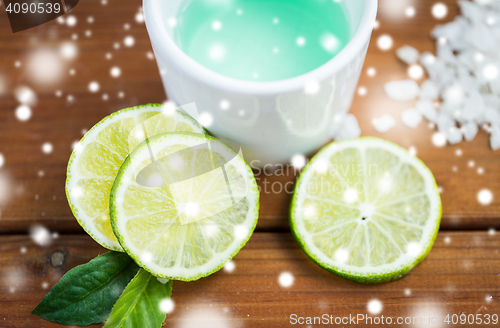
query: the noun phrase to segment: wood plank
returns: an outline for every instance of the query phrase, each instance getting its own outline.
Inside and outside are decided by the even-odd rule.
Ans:
[[[144,103],[165,101],[165,96],[155,62],[146,56],[151,50],[144,24],[135,23],[134,18],[139,9],[139,2],[128,0],[117,2],[112,0],[104,7],[99,0],[82,1],[71,13],[77,18],[77,26],[71,27],[53,22],[13,35],[6,19],[0,21],[0,77],[6,81],[6,90],[0,97],[0,151],[5,159],[5,165],[0,170],[0,232],[25,233],[33,223],[41,223],[53,231],[79,233],[83,232],[73,217],[65,200],[64,182],[66,166],[73,142],[81,138],[83,129],[88,129],[106,115],[118,109]],[[383,52],[376,47],[376,37],[386,33],[392,35],[396,47],[409,44],[423,50],[433,50],[434,46],[428,35],[434,25],[452,19],[457,12],[455,0],[443,1],[450,7],[446,20],[438,21],[431,17],[430,10],[435,0],[412,1],[417,13],[414,18],[405,18],[402,14],[408,2],[383,0],[380,4],[380,27],[374,32],[365,67],[377,68],[377,77],[370,77],[363,73],[359,82],[369,90],[366,97],[356,96],[351,111],[358,117],[364,135],[380,136],[406,147],[415,146],[420,158],[430,167],[443,191],[443,229],[477,229],[500,228],[500,155],[489,150],[487,136],[483,131],[473,142],[438,149],[431,144],[432,132],[424,122],[415,130],[405,127],[399,121],[396,127],[384,134],[377,133],[372,127],[371,120],[387,112],[398,118],[401,112],[414,104],[391,101],[383,93],[383,83],[395,79],[406,78],[405,67],[395,57],[393,51]],[[57,50],[62,42],[70,41],[73,35],[77,36],[78,55],[75,60],[63,62],[63,78],[53,85],[34,83],[27,73],[28,57],[34,50],[46,47]],[[290,193],[263,193],[261,199],[261,213],[258,231],[287,231]],[[16,120],[13,112],[18,105],[12,94],[18,85],[28,85],[37,93],[38,101],[33,108],[33,116],[27,123]],[[266,177],[261,174],[261,186],[283,185],[295,181],[295,175]],[[488,206],[483,206],[476,201],[476,195],[484,187],[494,192],[494,202]],[[88,93],[88,83],[93,80],[100,82],[100,92]],[[135,36],[136,44],[127,49],[122,42],[126,35]],[[51,142],[55,148],[51,154],[44,154],[40,149],[44,142]],[[117,79],[111,77],[109,71],[112,66],[119,66],[123,74]],[[61,90],[63,96],[59,98],[55,96],[55,90]],[[94,24],[87,23],[88,16],[94,17]],[[457,149],[462,149],[463,156],[454,155]],[[484,174],[477,174],[478,167],[484,168]],[[107,52],[113,56],[111,60],[104,59]],[[16,61],[21,61],[21,68],[13,66]],[[85,31],[92,31],[92,36],[86,38]],[[109,100],[102,100],[102,94],[108,94]],[[75,76],[68,74],[70,69],[75,69]],[[124,24],[130,24],[129,30],[124,30]],[[114,43],[120,44],[120,49],[114,49]],[[69,95],[74,97],[73,102],[67,101]],[[124,93],[123,99],[118,96],[119,91]],[[474,167],[469,167],[469,161],[474,161]]]
[[[500,314],[500,235],[481,232],[448,232],[439,234],[433,249],[427,258],[404,278],[394,282],[376,285],[363,285],[340,278],[320,268],[307,257],[289,233],[256,233],[240,253],[233,260],[235,267],[233,272],[221,271],[195,282],[174,282],[173,298],[175,308],[166,321],[167,327],[201,327],[200,322],[192,323],[193,318],[203,318],[205,327],[289,327],[291,313],[301,316],[320,316],[326,313],[334,316],[367,315],[366,305],[371,299],[379,299],[383,305],[381,315],[394,317],[439,315],[441,321],[447,313]],[[60,327],[30,314],[30,312],[62,275],[74,266],[84,263],[105,251],[87,235],[62,235],[46,248],[37,247],[27,236],[0,236],[0,327]],[[277,280],[282,272],[290,272],[294,278],[294,284],[288,288],[282,287]],[[51,257],[59,252],[65,256],[61,267],[51,262]]]

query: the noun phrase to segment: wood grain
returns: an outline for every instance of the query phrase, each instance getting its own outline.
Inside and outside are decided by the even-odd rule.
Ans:
[[[96,0],[82,1],[71,13],[77,18],[77,25],[72,28],[54,21],[23,32],[12,34],[6,19],[0,20],[0,79],[5,83],[5,91],[0,93],[0,151],[5,159],[5,165],[0,170],[0,183],[4,191],[0,192],[0,233],[25,233],[33,223],[41,223],[54,232],[84,233],[73,217],[65,199],[64,184],[66,167],[73,142],[81,138],[83,130],[87,130],[105,116],[118,109],[150,102],[164,102],[165,96],[155,61],[147,57],[151,50],[147,33],[143,23],[137,23],[134,19],[140,4],[130,0],[125,1],[109,0],[107,6]],[[435,50],[428,32],[439,22],[431,17],[430,10],[433,0],[412,1],[417,13],[412,19],[402,16],[408,1],[380,0],[379,28],[374,32],[365,67],[374,67],[377,71],[376,77],[370,77],[363,73],[359,82],[369,90],[366,97],[356,96],[351,110],[358,118],[364,135],[378,136],[395,142],[405,147],[415,147],[420,158],[430,167],[443,191],[443,211],[442,230],[500,228],[500,155],[489,149],[487,135],[483,132],[472,142],[438,149],[431,144],[432,131],[424,122],[415,130],[406,127],[398,120],[397,126],[385,134],[379,134],[372,128],[372,119],[388,112],[398,119],[401,112],[414,104],[391,101],[383,93],[383,82],[406,78],[406,67],[395,59],[394,51],[383,52],[376,47],[376,39],[382,34],[391,34],[396,48],[406,43],[423,50]],[[38,83],[32,79],[28,69],[30,56],[37,48],[58,51],[62,42],[70,42],[75,36],[78,53],[76,59],[60,62],[63,69],[61,78],[54,84]],[[290,194],[285,192],[261,192],[261,213],[257,231],[287,231]],[[21,85],[29,86],[37,93],[38,101],[33,107],[33,116],[28,122],[19,122],[13,113],[18,104],[13,95],[14,90]],[[289,190],[296,177],[295,173],[285,176],[266,176],[260,174],[260,187],[275,185],[275,190],[288,183]],[[476,195],[483,188],[488,188],[496,195],[492,204],[484,207],[477,202]],[[458,12],[454,0],[446,0],[449,10],[447,21]],[[50,142],[54,148],[52,154],[45,154],[40,150],[44,142]],[[109,73],[112,66],[120,66],[122,73],[119,78],[112,78]],[[98,81],[101,89],[96,93],[88,92],[88,83]],[[135,45],[129,48],[124,46],[123,39],[128,35],[135,37]],[[484,168],[484,174],[477,174],[477,167]],[[454,154],[460,148],[464,154],[459,157]],[[57,90],[61,91],[62,97],[54,95]],[[15,67],[15,61],[21,62],[21,67]],[[104,56],[109,53],[113,57],[109,60]],[[469,167],[469,161],[474,161],[474,167]],[[101,99],[105,93],[110,100]],[[93,23],[88,23],[89,16],[93,18]],[[74,76],[69,73],[72,68],[75,72]]]
[[[307,257],[289,233],[256,233],[234,260],[235,270],[230,273],[223,270],[199,281],[187,283],[175,282],[173,296],[175,310],[167,317],[167,327],[290,327],[290,314],[302,316],[320,316],[326,313],[334,316],[367,315],[366,304],[375,297],[383,303],[382,316],[419,316],[438,315],[441,321],[447,313],[500,314],[500,261],[500,234],[493,235],[483,232],[449,232],[440,233],[432,251],[426,259],[405,277],[395,282],[376,285],[363,285],[340,278],[320,268]],[[70,235],[58,237],[49,247],[39,248],[27,236],[0,236],[0,327],[6,328],[17,327],[61,327],[29,313],[66,271],[77,265],[81,264],[106,251],[86,235]],[[294,284],[288,288],[282,287],[277,280],[282,272],[290,272],[294,278]],[[59,252],[65,256],[62,266],[52,263],[51,258]],[[199,322],[193,322],[193,318],[203,319],[203,325]]]

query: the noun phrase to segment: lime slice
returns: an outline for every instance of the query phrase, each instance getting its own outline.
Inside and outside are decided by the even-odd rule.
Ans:
[[[193,119],[177,110],[168,108],[158,104],[150,104],[126,109],[113,113],[105,118],[88,131],[75,148],[70,158],[67,171],[66,190],[67,198],[72,211],[78,222],[91,237],[104,247],[117,251],[123,251],[113,233],[110,223],[109,212],[109,196],[112,185],[120,167],[125,159],[136,146],[148,137],[161,133],[175,131],[185,131],[199,133],[204,133],[203,128]]]
[[[291,228],[298,242],[310,258],[323,268],[339,276],[362,283],[378,283],[399,279],[424,259],[431,249],[438,232],[442,211],[439,191],[431,171],[418,159],[410,154],[404,149],[392,143],[375,138],[362,138],[332,143],[317,154],[306,167],[300,176],[296,185],[291,208]]]
[[[149,139],[136,148],[123,164],[113,186],[110,201],[111,221],[114,232],[124,250],[143,268],[158,277],[186,281],[198,280],[220,269],[247,243],[257,223],[259,203],[259,193],[252,171],[242,158],[224,144],[214,138],[190,133],[166,133]]]

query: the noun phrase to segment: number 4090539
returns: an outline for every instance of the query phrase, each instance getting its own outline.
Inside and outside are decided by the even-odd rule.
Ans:
[[[58,3],[53,4],[51,3],[9,3],[5,10],[9,13],[16,13],[14,14],[22,13],[26,14],[27,13],[36,14],[34,13],[42,14],[47,13],[45,14],[58,13],[61,11],[61,5]]]
[[[491,324],[495,325],[499,323],[499,318],[497,314],[490,315],[490,314],[468,314],[461,313],[463,314],[449,314],[445,317],[444,322],[448,324],[452,324],[454,325],[459,324],[463,325],[467,324],[469,325],[480,324],[484,324],[486,325]]]

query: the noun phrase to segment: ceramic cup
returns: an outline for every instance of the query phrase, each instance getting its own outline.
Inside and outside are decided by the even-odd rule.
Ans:
[[[143,6],[146,24],[165,89],[170,100],[179,105],[195,102],[200,117],[205,118],[202,122],[210,133],[220,138],[230,140],[240,145],[245,161],[256,167],[268,164],[280,164],[288,162],[295,154],[308,154],[326,143],[332,136],[332,119],[335,114],[349,111],[364,61],[377,13],[377,0],[344,0],[351,23],[352,37],[346,46],[332,59],[318,68],[300,76],[284,80],[268,82],[256,82],[234,79],[215,72],[201,65],[184,53],[172,39],[175,24],[169,24],[169,18],[175,17],[178,9],[184,0],[144,0]]]

